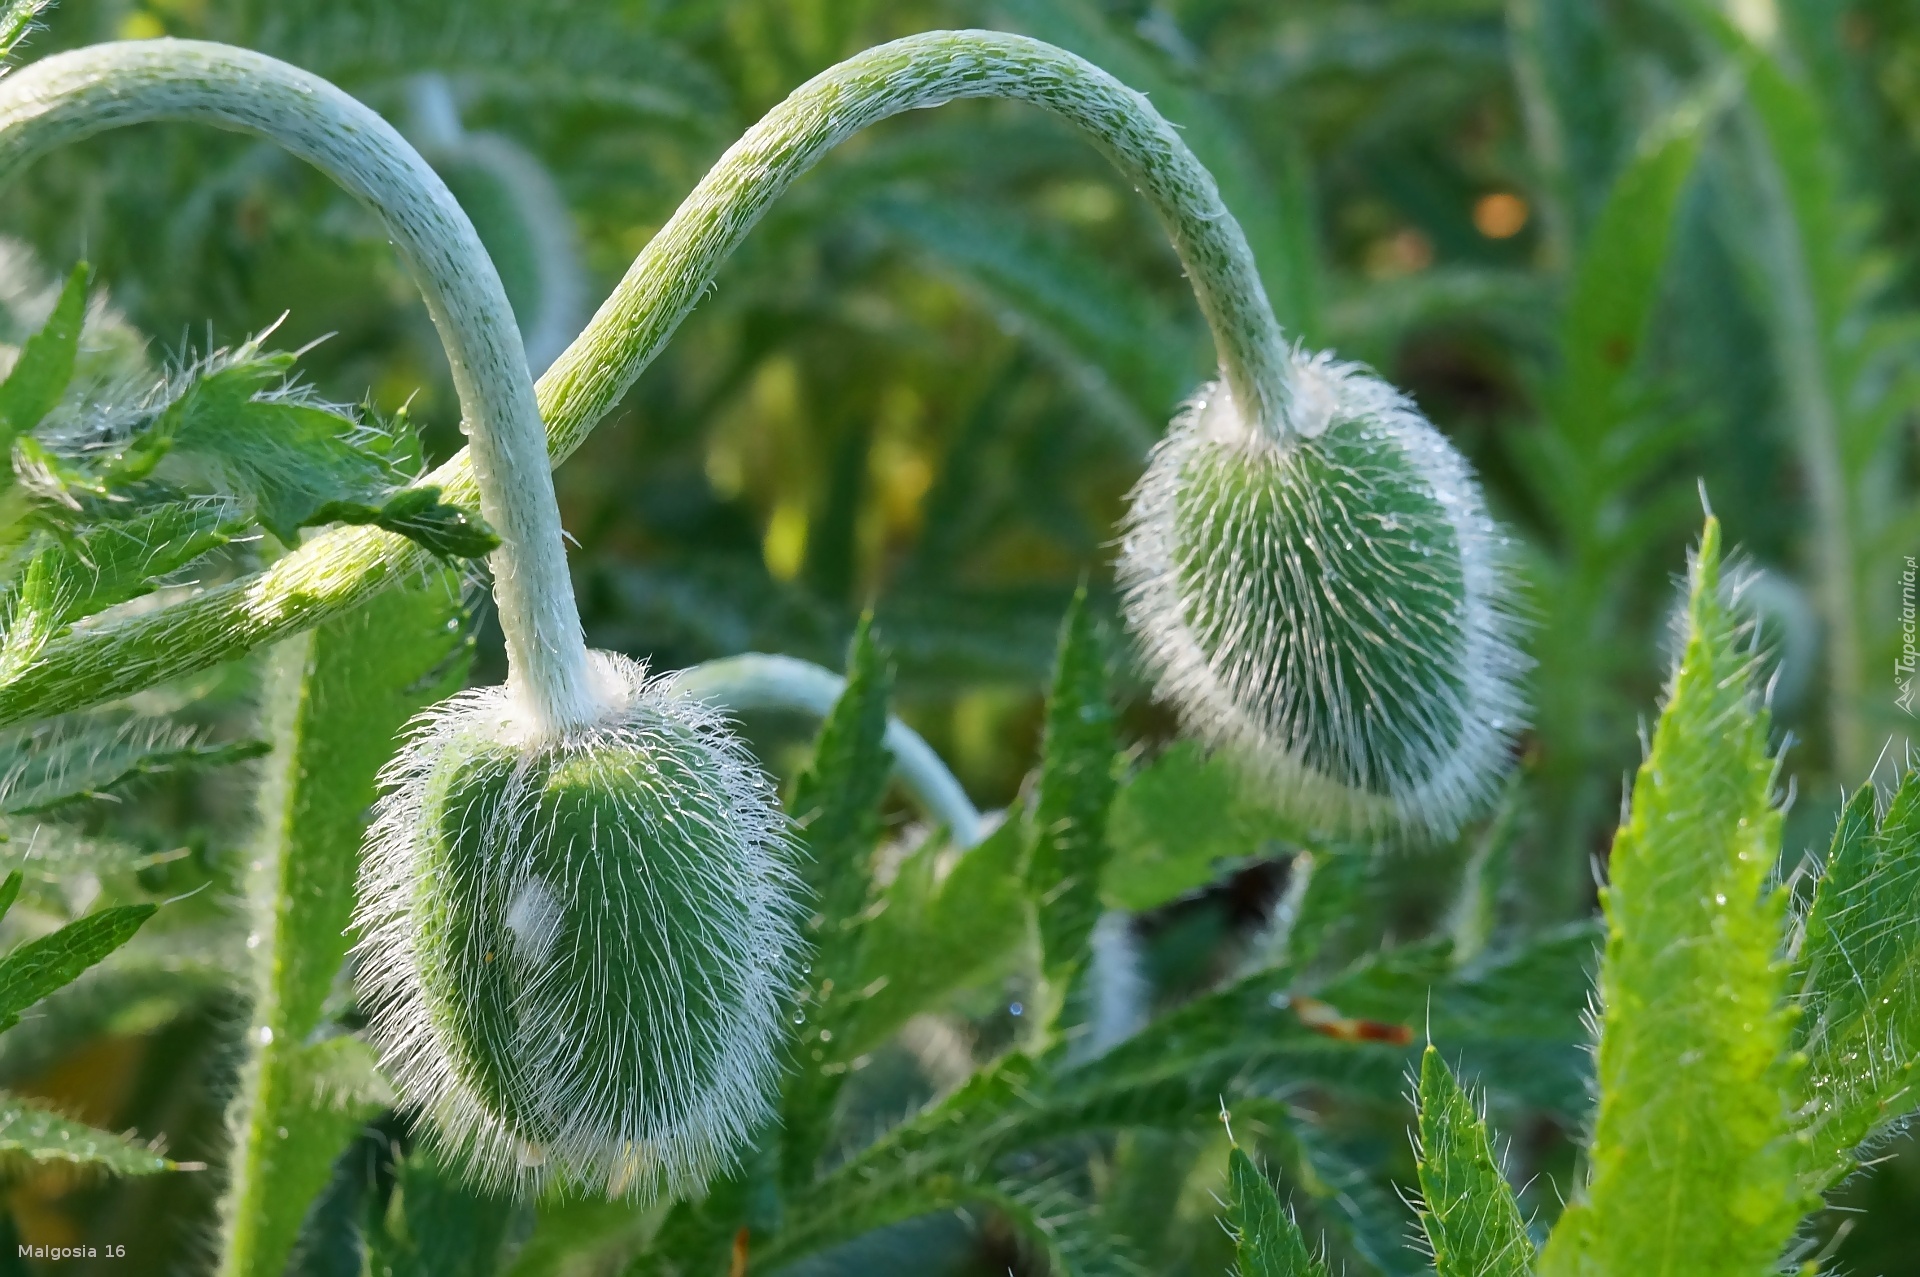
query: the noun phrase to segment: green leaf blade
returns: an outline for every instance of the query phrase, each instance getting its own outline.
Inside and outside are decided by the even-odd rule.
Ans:
[[[1599,987],[1604,1008],[1598,1054],[1600,1094],[1586,1193],[1564,1213],[1551,1238],[1543,1271],[1555,1274],[1657,1273],[1737,1277],[1773,1271],[1802,1214],[1803,1196],[1796,1188],[1787,1098],[1789,1022],[1777,954],[1785,901],[1769,883],[1781,837],[1766,719],[1748,687],[1749,661],[1719,587],[1719,524],[1710,518],[1694,565],[1688,642],[1612,854],[1603,902],[1609,930]]]
[[[1805,918],[1803,939],[1792,977],[1802,1015],[1796,1026],[1796,1043],[1808,1058],[1801,1086],[1803,1181],[1809,1191],[1827,1190],[1858,1166],[1853,1151],[1879,1128],[1914,1107],[1914,1083],[1920,1080],[1920,773],[1907,774],[1881,820],[1874,820],[1874,789],[1864,785],[1844,809]]]
[[[1283,1209],[1273,1189],[1243,1151],[1236,1147],[1230,1151],[1230,1195],[1228,1221],[1234,1239],[1239,1277],[1326,1277],[1325,1266],[1312,1257],[1299,1230]]]
[[[64,1165],[127,1176],[134,1176],[199,1167],[174,1162],[154,1150],[127,1138],[77,1122],[17,1097],[0,1094],[0,1166],[20,1160],[39,1166]]]
[[[0,960],[0,1030],[14,1026],[22,1010],[69,983],[131,938],[157,909],[152,903],[105,908],[18,947]]]
[[[1438,1052],[1431,1044],[1422,1057],[1419,1086],[1419,1122],[1421,1153],[1418,1172],[1424,1204],[1420,1219],[1432,1250],[1437,1277],[1526,1277],[1532,1270],[1533,1246],[1513,1196],[1490,1143],[1486,1126]]]
[[[1042,1008],[1042,1023],[1050,1025],[1084,959],[1087,943],[1100,912],[1100,879],[1109,856],[1107,821],[1116,788],[1114,714],[1108,698],[1105,659],[1083,586],[1063,622],[1052,688],[1047,707],[1039,785],[1032,818],[1033,844],[1026,875],[1035,910],[1041,971],[1052,1006]]]
[[[12,370],[0,385],[0,448],[10,448],[15,439],[34,428],[58,402],[72,378],[85,316],[88,267],[82,262],[69,275],[44,326],[24,343]],[[16,5],[0,16],[0,41],[6,36],[9,25],[18,20],[21,30],[32,15],[31,7]]]

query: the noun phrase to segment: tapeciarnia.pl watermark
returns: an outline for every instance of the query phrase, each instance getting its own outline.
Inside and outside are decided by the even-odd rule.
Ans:
[[[1920,663],[1920,650],[1916,644],[1916,635],[1920,630],[1920,623],[1916,611],[1916,577],[1920,572],[1915,556],[1906,556],[1901,577],[1901,604],[1900,613],[1901,649],[1895,663],[1896,705],[1910,715],[1915,713],[1915,681],[1916,665]]]

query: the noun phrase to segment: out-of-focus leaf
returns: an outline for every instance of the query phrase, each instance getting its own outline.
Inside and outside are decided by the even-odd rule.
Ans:
[[[1844,809],[1803,923],[1804,930],[1792,977],[1802,1015],[1795,1027],[1796,1044],[1809,1059],[1802,1081],[1802,1181],[1809,1191],[1824,1191],[1857,1167],[1854,1150],[1877,1129],[1913,1108],[1920,1079],[1920,773],[1909,772],[1881,822],[1874,822],[1874,788],[1864,785]]]
[[[1155,908],[1213,881],[1224,866],[1273,854],[1298,832],[1278,813],[1253,799],[1244,780],[1224,756],[1208,756],[1200,746],[1184,740],[1172,746],[1118,789],[1106,828],[1113,855],[1102,876],[1102,895],[1114,906],[1138,912]]]
[[[11,448],[14,440],[35,427],[57,403],[72,377],[86,307],[87,265],[78,264],[70,274],[45,325],[22,346],[12,369],[0,386],[0,449]],[[0,17],[0,58],[4,58],[40,5],[13,3]]]
[[[1199,332],[1182,332],[1147,294],[1128,285],[1108,264],[1088,259],[1064,244],[1051,242],[1025,221],[999,208],[957,206],[950,200],[908,200],[892,196],[869,203],[865,212],[894,234],[903,237],[1016,316],[1030,336],[1043,337],[1042,352],[1068,364],[1069,378],[1126,427],[1129,445],[1143,451],[1180,400],[1206,373]]]
[[[50,993],[66,985],[132,937],[158,907],[150,903],[106,908],[14,949],[0,960],[0,1032],[18,1023],[21,1012]]]
[[[932,839],[908,854],[881,898],[879,909],[866,928],[861,975],[863,993],[844,1054],[851,1057],[869,1050],[944,993],[963,986],[1006,959],[1022,939],[1024,890],[1018,871],[1026,835],[1016,810],[991,834],[971,850],[959,851]]]
[[[1750,655],[1740,649],[1738,624],[1721,597],[1719,525],[1709,519],[1693,566],[1687,645],[1610,859],[1610,882],[1602,896],[1609,934],[1599,982],[1603,1008],[1598,1057],[1600,1104],[1591,1144],[1589,1182],[1555,1227],[1542,1268],[1550,1275],[1665,1272],[1746,1277],[1774,1269],[1807,1204],[1796,1183],[1787,1094],[1793,1079],[1786,1061],[1789,1035],[1778,949],[1786,898],[1768,882],[1779,848],[1780,816],[1772,798],[1775,763],[1768,750],[1768,721],[1748,684]]]
[[[1422,1058],[1419,1078],[1420,1186],[1422,1198],[1421,1223],[1432,1250],[1437,1277],[1529,1277],[1535,1250],[1487,1135],[1486,1125],[1434,1047],[1429,1045]]]
[[[491,1277],[499,1268],[504,1243],[516,1214],[513,1203],[471,1190],[457,1171],[443,1166],[418,1149],[401,1163],[382,1227],[369,1237],[370,1270],[396,1277]]]
[[[0,810],[10,814],[36,813],[110,793],[141,777],[175,769],[219,767],[262,755],[267,747],[259,742],[209,743],[199,730],[162,719],[130,715],[122,711],[90,711],[34,723],[0,733]]]
[[[1240,1277],[1326,1277],[1326,1268],[1311,1255],[1297,1227],[1282,1208],[1272,1186],[1238,1147],[1230,1149],[1230,1195],[1227,1220],[1234,1239]]]
[[[129,1139],[79,1123],[15,1096],[0,1094],[0,1166],[22,1160],[38,1165],[62,1164],[119,1175],[140,1175],[200,1167],[175,1163],[151,1148]]]

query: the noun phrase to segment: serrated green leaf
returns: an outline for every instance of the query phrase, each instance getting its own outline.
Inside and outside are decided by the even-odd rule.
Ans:
[[[1720,526],[1710,517],[1693,565],[1687,644],[1648,754],[1635,779],[1630,812],[1615,841],[1603,903],[1609,932],[1599,983],[1603,1008],[1598,1055],[1600,1097],[1586,1190],[1560,1218],[1542,1264],[1548,1274],[1684,1273],[1692,1277],[1746,1277],[1774,1270],[1806,1204],[1795,1183],[1789,1116],[1788,1022],[1777,955],[1786,900],[1769,882],[1781,839],[1766,716],[1747,685],[1751,659],[1720,593]]]
[[[151,591],[160,580],[229,540],[236,529],[237,513],[228,501],[184,498],[143,508],[124,518],[87,524],[76,531],[63,546],[69,556],[64,568],[73,585],[63,621],[90,615]]]
[[[1878,1129],[1912,1109],[1920,1076],[1920,773],[1909,772],[1882,820],[1874,821],[1874,788],[1864,785],[1844,809],[1804,920],[1804,931],[1791,979],[1802,1014],[1795,1028],[1795,1044],[1808,1058],[1801,1082],[1802,1182],[1809,1191],[1825,1191],[1858,1166],[1854,1150]]]
[[[432,484],[404,487],[379,505],[340,498],[325,502],[312,511],[306,522],[312,524],[338,522],[379,527],[406,537],[442,558],[482,558],[500,546],[499,536],[477,514],[442,500],[442,489]]]
[[[187,1168],[130,1139],[77,1122],[17,1097],[0,1093],[0,1166],[19,1158],[38,1165],[62,1164],[121,1175],[142,1175]]]
[[[265,699],[273,752],[263,765],[261,840],[249,889],[254,911],[249,925],[261,938],[249,1038],[259,1046],[254,1069],[243,1078],[230,1120],[241,1135],[231,1168],[223,1274],[280,1277],[310,1203],[328,1182],[335,1159],[382,1098],[355,1039],[338,1037],[307,1045],[326,1026],[327,1002],[346,956],[360,847],[378,776],[413,714],[463,686],[471,640],[461,624],[458,582],[447,572],[381,595],[276,651]]]
[[[1282,815],[1256,800],[1230,761],[1187,740],[1170,747],[1118,789],[1109,816],[1106,837],[1112,853],[1101,877],[1101,895],[1113,906],[1138,912],[1156,908],[1212,882],[1229,865],[1271,855],[1298,833]]]
[[[1034,912],[1046,1002],[1035,1011],[1043,1028],[1053,1023],[1070,984],[1084,961],[1088,939],[1100,913],[1100,880],[1109,855],[1106,826],[1116,784],[1114,713],[1108,700],[1105,658],[1082,586],[1063,623],[1043,739],[1039,784],[1032,817],[1033,843],[1025,872]]]
[[[1489,1140],[1485,1123],[1435,1048],[1429,1044],[1421,1062],[1419,1092],[1421,1223],[1431,1248],[1438,1277],[1528,1277],[1535,1249]]]
[[[0,1032],[15,1025],[26,1008],[64,986],[130,939],[157,909],[152,903],[106,908],[15,948],[0,960]]]
[[[873,1049],[914,1014],[926,1009],[944,994],[967,985],[1008,958],[1022,941],[1025,891],[1018,867],[1027,837],[1016,810],[976,847],[961,853],[935,839],[922,844],[903,861],[866,930],[860,978],[863,993],[849,1028],[843,1055],[854,1056]]]
[[[791,807],[808,849],[803,868],[814,909],[805,931],[814,952],[801,1003],[805,1018],[795,1044],[802,1065],[789,1081],[783,1100],[782,1165],[789,1183],[809,1179],[830,1125],[834,1101],[844,1081],[849,1036],[843,1027],[856,1008],[860,988],[855,979],[865,938],[865,909],[872,887],[872,859],[880,832],[879,806],[889,780],[893,760],[885,742],[892,678],[891,663],[873,639],[870,618],[863,618],[849,647],[846,687],[817,734],[812,762],[795,782]]]
[[[122,711],[94,711],[74,714],[0,732],[0,810],[10,814],[35,814],[110,793],[142,777],[174,769],[219,767],[260,756],[267,747],[255,741],[212,743],[197,729],[158,718],[130,715]]]
[[[293,544],[301,528],[335,522],[374,525],[405,535],[443,557],[475,557],[497,547],[497,537],[477,514],[446,502],[435,485],[409,486],[399,467],[413,446],[285,388],[295,360],[291,354],[261,352],[257,339],[190,372],[172,391],[162,410],[115,449],[77,457],[61,457],[43,448],[35,456],[47,482],[70,491],[109,497],[147,479],[169,457],[199,483],[214,482],[242,504],[249,515],[284,543]],[[394,429],[407,430],[404,418],[398,418]]]
[[[23,344],[12,370],[0,385],[0,449],[10,449],[16,439],[34,428],[55,406],[71,380],[86,309],[87,267],[83,262],[72,269],[44,326]],[[26,7],[14,5],[0,19],[0,58],[5,56],[4,48],[8,26],[17,19],[23,28],[30,15],[18,19],[17,11]]]
[[[1271,1185],[1239,1148],[1230,1149],[1228,1225],[1234,1237],[1238,1277],[1326,1277],[1326,1267],[1310,1254],[1304,1238],[1282,1207]]]
[[[884,742],[893,677],[891,663],[874,641],[870,619],[862,619],[850,645],[847,661],[847,686],[816,736],[812,761],[795,782],[790,808],[809,850],[802,869],[816,911],[808,929],[819,956],[832,959],[837,937],[847,935],[870,890],[870,859],[879,836],[879,805],[889,780],[892,758]]]

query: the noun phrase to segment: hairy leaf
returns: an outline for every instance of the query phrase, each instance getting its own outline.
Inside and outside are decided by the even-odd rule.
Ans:
[[[1825,1191],[1857,1166],[1854,1150],[1880,1127],[1914,1107],[1920,1075],[1920,773],[1909,772],[1894,796],[1883,821],[1874,822],[1874,788],[1863,785],[1844,809],[1803,923],[1804,932],[1792,977],[1802,1015],[1796,1026],[1796,1044],[1809,1058],[1802,1080],[1802,1180],[1808,1191]]]
[[[848,1018],[856,1013],[860,987],[855,983],[865,931],[864,908],[872,888],[872,860],[879,833],[879,808],[891,770],[891,755],[884,742],[892,681],[891,663],[873,640],[870,620],[863,618],[848,652],[846,688],[818,732],[811,764],[796,781],[791,807],[807,842],[806,874],[814,911],[806,929],[814,955],[803,998],[804,1024],[796,1038],[801,1067],[788,1084],[783,1106],[784,1132],[782,1151],[785,1177],[792,1183],[809,1178],[829,1127],[834,1099],[844,1082]]]
[[[1747,684],[1751,658],[1719,591],[1720,526],[1709,518],[1693,568],[1687,643],[1648,755],[1634,782],[1630,813],[1614,844],[1603,902],[1609,932],[1600,976],[1599,1107],[1590,1153],[1589,1184],[1555,1227],[1543,1269],[1550,1274],[1675,1273],[1748,1277],[1773,1269],[1805,1205],[1795,1183],[1787,1099],[1789,1027],[1776,960],[1785,900],[1769,882],[1780,838],[1766,716]]]
[[[1112,709],[1107,697],[1105,658],[1082,587],[1063,623],[1052,691],[1048,702],[1039,784],[1032,818],[1033,844],[1027,868],[1028,887],[1034,902],[1042,974],[1054,1005],[1042,1008],[1043,1023],[1049,1024],[1085,958],[1086,945],[1100,911],[1100,876],[1108,858],[1107,818],[1114,792],[1115,732]]]
[[[866,931],[860,980],[864,991],[843,1053],[854,1056],[869,1050],[944,993],[963,987],[1008,957],[1021,941],[1024,888],[1018,869],[1026,834],[1016,810],[987,838],[962,853],[935,839],[922,844],[901,863]]]
[[[87,1126],[15,1096],[0,1094],[0,1167],[22,1160],[38,1165],[63,1164],[121,1175],[142,1175],[179,1169],[200,1169],[173,1162],[150,1147],[121,1136]]]
[[[63,987],[130,939],[157,909],[152,903],[106,908],[17,947],[0,960],[0,1031],[18,1024],[21,1012],[57,989]]]
[[[72,803],[109,794],[139,778],[173,769],[218,767],[260,756],[267,748],[259,742],[211,743],[199,730],[162,719],[107,710],[78,713],[0,732],[0,811],[13,814],[44,812]]]
[[[226,1273],[277,1277],[287,1262],[309,1204],[328,1182],[333,1162],[380,1100],[352,1052],[353,1038],[308,1044],[325,1025],[327,1000],[345,959],[360,847],[378,775],[410,717],[463,685],[469,650],[455,578],[443,572],[408,588],[385,593],[278,650],[266,699],[274,751],[263,767],[261,844],[249,892],[255,908],[250,924],[259,937],[253,1017],[248,1033],[258,1053],[235,1098],[231,1122],[241,1134],[230,1175]]]
[[[1228,1225],[1234,1238],[1239,1277],[1326,1277],[1327,1268],[1310,1254],[1298,1228],[1283,1209],[1271,1185],[1239,1148],[1230,1149]]]
[[[1429,1045],[1422,1058],[1419,1079],[1420,1186],[1422,1197],[1421,1223],[1432,1250],[1437,1277],[1525,1277],[1532,1271],[1533,1245],[1489,1140],[1486,1125],[1434,1047]]]

